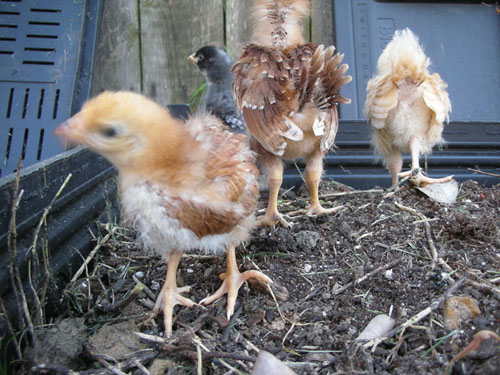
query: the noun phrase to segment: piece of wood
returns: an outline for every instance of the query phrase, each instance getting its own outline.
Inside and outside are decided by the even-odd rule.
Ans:
[[[314,43],[325,44],[326,46],[335,45],[334,11],[333,6],[333,0],[311,0],[311,41]]]
[[[230,0],[226,0],[226,46],[234,62],[237,61],[243,49],[250,41],[253,28],[253,21],[251,15],[252,11],[253,1]]]
[[[103,2],[102,14],[96,47],[91,87],[91,97],[105,90],[130,90],[136,92],[141,92],[139,41],[138,12],[137,1],[107,0]]]
[[[190,96],[204,82],[204,78],[199,72],[196,66],[188,61],[187,57],[201,47],[207,45],[214,45],[222,48],[224,44],[223,17],[223,0],[192,0],[188,1],[168,0],[139,0],[140,12],[142,72],[143,94],[163,105],[177,103],[189,103]]]

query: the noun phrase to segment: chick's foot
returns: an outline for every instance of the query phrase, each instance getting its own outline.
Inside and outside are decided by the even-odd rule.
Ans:
[[[153,310],[153,316],[156,316],[162,309],[164,317],[165,337],[168,338],[172,335],[172,319],[174,306],[178,304],[189,307],[196,305],[196,303],[180,294],[184,292],[188,292],[192,287],[188,286],[178,288],[176,282],[176,273],[180,260],[182,256],[182,252],[178,251],[173,251],[168,255],[167,272],[165,282],[160,292]]]
[[[299,214],[304,214],[308,216],[316,216],[335,213],[343,209],[343,206],[338,206],[331,208],[324,208],[320,205],[319,204],[315,205],[311,205],[308,209],[305,209],[297,211],[290,213],[290,215]]]
[[[276,224],[280,224],[283,228],[288,228],[290,225],[279,212],[271,212],[268,210],[264,215],[257,218],[257,226],[264,226],[275,227]]]
[[[261,272],[254,270],[247,271],[240,273],[236,263],[235,252],[234,248],[228,250],[227,255],[227,273],[219,275],[223,279],[223,283],[215,293],[203,299],[199,304],[210,304],[224,295],[227,294],[228,296],[226,312],[228,320],[234,313],[235,304],[239,289],[246,280],[254,278],[259,279],[267,283],[272,283],[272,280]]]
[[[409,177],[411,182],[415,185],[419,187],[424,187],[429,184],[436,184],[449,182],[453,177],[453,175],[441,178],[431,178],[424,175],[421,168],[417,168],[404,172],[398,173],[399,177]]]
[[[160,311],[163,311],[165,332],[165,337],[169,338],[172,334],[173,309],[175,305],[182,305],[190,308],[197,304],[193,301],[181,295],[180,293],[189,292],[191,288],[190,286],[185,286],[178,289],[176,285],[170,286],[166,282],[162,288],[156,302],[153,312],[154,316],[158,315]]]

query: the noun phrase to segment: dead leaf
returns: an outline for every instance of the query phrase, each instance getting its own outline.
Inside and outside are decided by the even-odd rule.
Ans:
[[[449,182],[437,184],[430,184],[424,187],[417,189],[426,195],[430,198],[438,202],[447,204],[456,202],[456,198],[458,194],[458,182],[452,179]]]

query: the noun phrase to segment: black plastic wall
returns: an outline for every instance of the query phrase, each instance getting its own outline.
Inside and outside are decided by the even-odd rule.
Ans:
[[[443,136],[448,143],[437,149],[427,157],[428,172],[431,177],[443,177],[449,175],[454,175],[456,180],[461,181],[472,179],[487,186],[491,186],[500,183],[499,178],[471,171],[470,168],[493,174],[500,175],[500,125],[484,123],[452,123],[445,126]],[[391,185],[391,177],[388,171],[382,166],[382,160],[374,155],[370,145],[371,129],[366,121],[351,121],[341,120],[335,143],[336,149],[330,152],[324,159],[325,178],[330,178],[347,185],[360,189],[368,189],[376,186],[387,187]],[[302,182],[300,175],[292,162],[288,163],[285,171],[284,182],[284,187],[300,186]],[[405,154],[403,170],[410,167],[410,156]],[[296,164],[301,168],[305,166],[302,160]]]
[[[41,242],[46,240],[49,252],[52,278],[58,283],[68,279],[69,275],[82,263],[82,258],[88,254],[95,243],[89,233],[90,229],[96,234],[95,221],[105,222],[118,220],[119,215],[116,195],[115,170],[105,159],[84,148],[77,148],[22,170],[20,178],[20,189],[24,191],[16,214],[17,228],[17,241],[18,265],[23,282],[27,282],[29,252],[34,240],[33,234],[44,212],[68,175],[72,174],[71,179],[49,212],[46,229],[42,229],[37,249],[40,257]],[[9,252],[7,244],[13,197],[13,184],[16,176],[12,174],[0,179],[0,255],[5,264],[0,270],[0,294],[7,305],[10,312],[14,303],[8,267]],[[53,294],[61,291],[52,290]],[[42,233],[48,233],[46,238]]]

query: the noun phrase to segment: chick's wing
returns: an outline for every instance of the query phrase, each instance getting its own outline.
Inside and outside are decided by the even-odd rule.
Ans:
[[[211,137],[210,148],[204,163],[205,173],[198,183],[191,190],[178,193],[173,200],[165,204],[166,208],[184,227],[189,229],[199,237],[229,232],[243,220],[252,215],[257,203],[258,189],[256,178],[258,171],[253,162],[253,155],[248,149],[244,135],[230,133],[226,131],[219,131]]]
[[[383,74],[375,77],[369,80],[367,87],[367,96],[364,109],[365,115],[370,119],[370,123],[374,128],[379,129],[383,128],[389,112],[396,107],[398,99],[398,93],[397,88],[394,84],[390,74]]]
[[[265,149],[276,155],[282,155],[286,146],[285,138],[298,141],[303,138],[302,130],[289,119],[288,115],[297,109],[299,91],[295,88],[292,76],[300,67],[299,62],[293,63],[281,50],[262,47],[254,45],[249,45],[245,49],[238,63],[234,65],[233,70],[235,77],[233,87],[234,95],[247,123],[247,126],[252,134]]]
[[[438,124],[442,124],[448,117],[451,110],[451,105],[447,91],[446,92],[447,85],[436,72],[426,78],[420,86],[420,90],[422,91],[423,98],[426,104],[435,114],[435,119]]]

